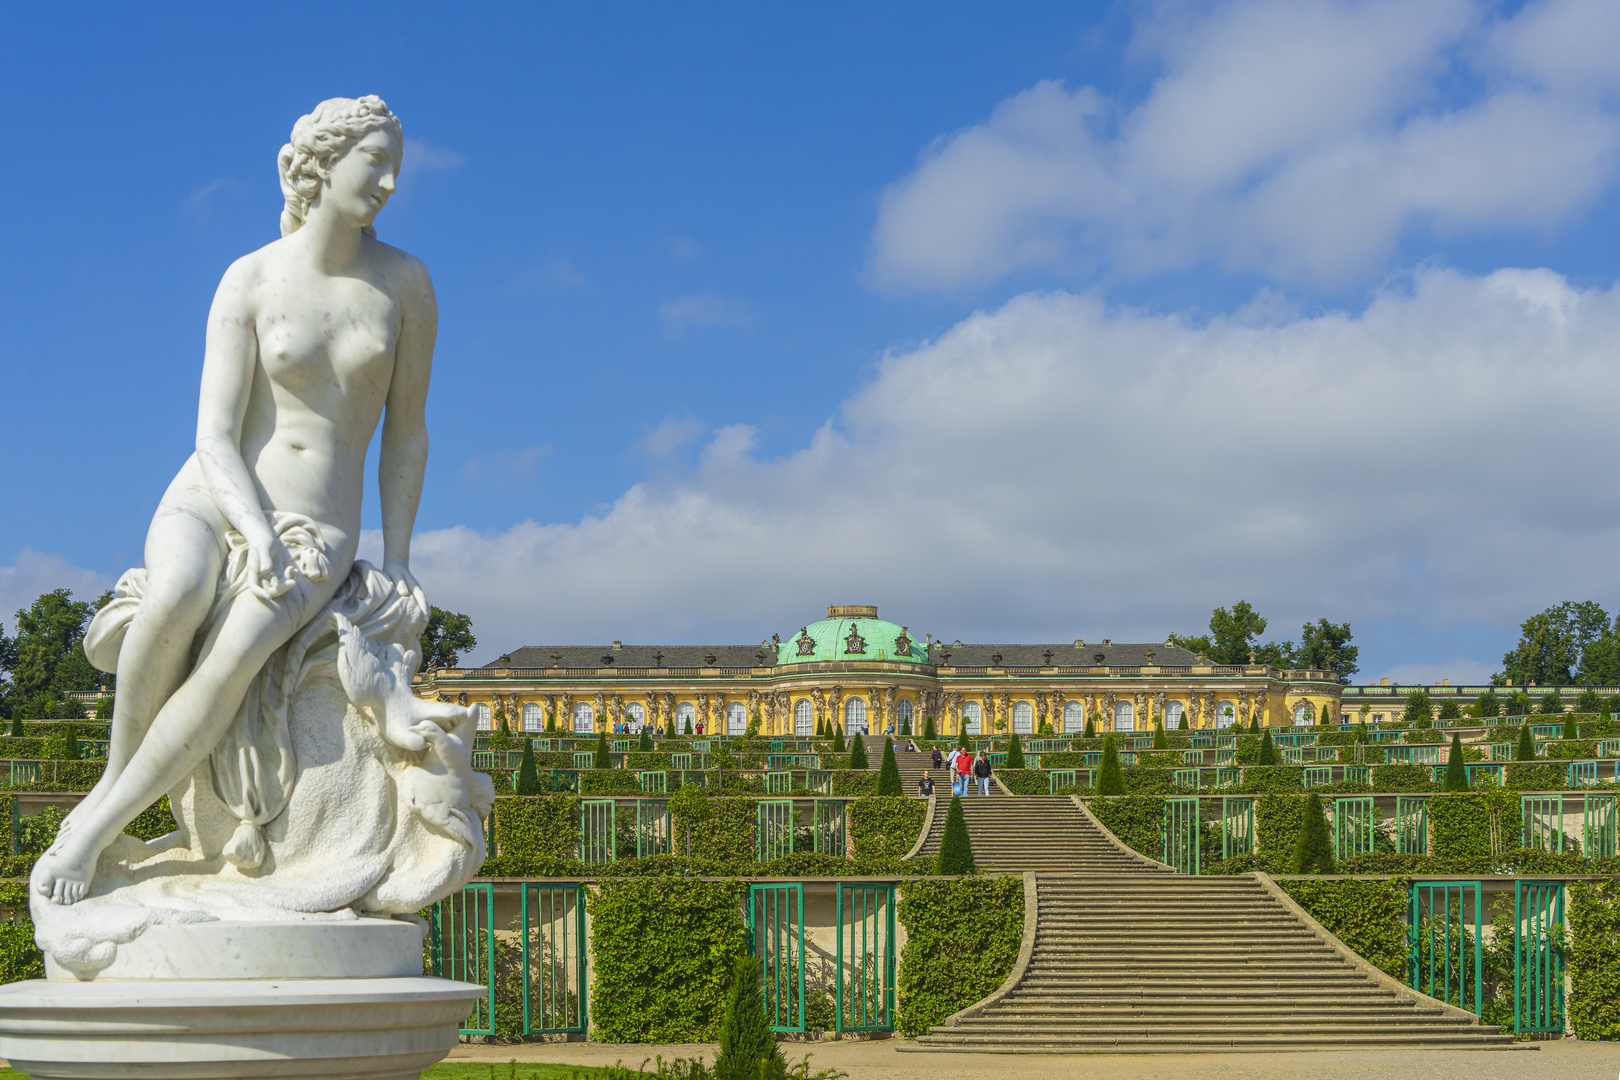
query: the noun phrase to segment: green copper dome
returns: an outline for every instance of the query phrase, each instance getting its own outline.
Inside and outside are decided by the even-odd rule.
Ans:
[[[876,607],[864,605],[829,606],[827,619],[808,624],[796,635],[780,642],[777,663],[784,664],[866,660],[924,664],[928,662],[925,643],[913,640],[906,627],[878,619]]]

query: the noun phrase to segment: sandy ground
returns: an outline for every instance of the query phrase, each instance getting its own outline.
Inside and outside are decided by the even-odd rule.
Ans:
[[[853,1080],[982,1080],[986,1077],[1049,1078],[1095,1077],[1104,1080],[1612,1080],[1620,1075],[1620,1043],[1542,1042],[1536,1050],[1492,1051],[1350,1051],[1319,1053],[1161,1055],[1073,1055],[918,1054],[897,1052],[895,1040],[784,1044],[790,1062],[810,1051],[813,1067],[835,1067],[846,1071]],[[666,1058],[703,1056],[712,1063],[715,1047],[706,1045],[649,1046],[584,1043],[507,1046],[461,1045],[448,1061],[540,1061],[584,1065],[637,1065],[659,1053]]]

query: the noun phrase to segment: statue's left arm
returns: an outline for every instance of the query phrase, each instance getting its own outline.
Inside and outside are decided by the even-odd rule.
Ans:
[[[428,438],[425,422],[425,403],[436,336],[438,313],[431,279],[422,264],[408,258],[409,271],[403,275],[399,295],[402,310],[402,322],[383,423],[379,463],[379,482],[384,548],[384,571],[397,582],[415,583],[408,573],[411,536],[418,507],[428,451]]]

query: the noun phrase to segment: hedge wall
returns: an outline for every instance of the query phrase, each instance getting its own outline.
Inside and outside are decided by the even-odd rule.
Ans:
[[[1585,1040],[1620,1040],[1620,879],[1611,878],[1601,882],[1574,885],[1568,891],[1568,918],[1572,935],[1566,958],[1573,988],[1567,1009],[1577,1038]]]
[[[1428,800],[1431,855],[1444,858],[1475,858],[1488,859],[1491,853],[1490,816],[1497,815],[1504,844],[1517,848],[1521,837],[1521,816],[1520,797],[1514,791],[1499,789],[1480,789],[1474,791],[1439,794]]]
[[[852,852],[867,873],[875,872],[875,867],[897,865],[914,845],[921,830],[927,807],[926,801],[902,796],[872,796],[856,800],[847,807],[847,830]]]
[[[742,881],[693,881],[658,877],[605,881],[591,901],[593,966],[591,997],[593,1037],[610,1042],[641,1043],[711,1042],[717,1038],[732,966],[746,951],[746,935],[742,907],[748,888]]]
[[[1137,851],[1155,859],[1160,858],[1165,798],[1146,794],[1108,797],[1095,797],[1087,804],[1092,814],[1122,842]]]
[[[1021,876],[977,877],[954,879],[921,879],[900,885],[897,916],[908,936],[900,958],[897,987],[897,1030],[914,1037],[996,990],[1010,973],[1021,944],[1024,916],[1023,882]]]
[[[1357,953],[1391,977],[1404,982],[1408,955],[1407,933],[1405,924],[1408,908],[1409,882],[1403,879],[1384,881],[1328,880],[1309,881],[1301,880],[1278,882],[1279,886],[1327,929]]]

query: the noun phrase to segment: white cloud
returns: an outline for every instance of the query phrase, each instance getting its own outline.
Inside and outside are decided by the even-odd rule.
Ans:
[[[406,137],[401,168],[421,172],[436,172],[453,170],[465,164],[466,157],[458,151],[437,146],[422,138]]]
[[[1132,105],[1046,80],[1000,103],[985,122],[941,139],[925,151],[915,171],[886,190],[872,240],[869,277],[883,288],[951,288],[980,284],[1028,267],[1088,268],[1142,275],[1204,262],[1336,285],[1380,268],[1405,229],[1422,224],[1447,233],[1554,227],[1590,203],[1611,180],[1620,161],[1620,118],[1612,106],[1620,71],[1611,61],[1620,41],[1616,5],[1585,0],[1542,0],[1499,20],[1495,5],[1464,0],[1248,0],[1202,7],[1192,16],[1170,3],[1148,8],[1137,28],[1134,51],[1163,70],[1144,100]],[[1454,83],[1479,85],[1460,105],[1441,90]]]
[[[651,431],[642,442],[649,457],[665,457],[702,435],[705,429],[703,424],[690,416],[678,419],[673,417],[667,418]]]
[[[1400,628],[1499,627],[1506,637],[1524,616],[1570,596],[1613,603],[1620,592],[1620,506],[1611,496],[1620,386],[1620,291],[1577,291],[1552,272],[1508,270],[1481,279],[1426,269],[1361,312],[1286,318],[1261,298],[1267,319],[1220,317],[1205,324],[1107,307],[1096,296],[1028,295],[964,321],[934,343],[883,358],[875,377],[798,451],[773,460],[756,457],[751,427],[718,431],[692,472],[635,484],[610,509],[572,524],[522,523],[484,536],[462,528],[425,532],[414,542],[419,575],[439,603],[472,613],[490,650],[558,640],[755,640],[769,632],[790,633],[827,603],[876,603],[917,632],[984,640],[1163,639],[1167,631],[1196,629],[1213,607],[1246,598],[1267,615],[1278,638],[1317,616]]]
[[[660,313],[666,334],[672,337],[682,336],[688,328],[695,326],[722,328],[746,328],[752,324],[752,315],[746,303],[714,293],[703,293],[676,298],[660,305]]]
[[[25,547],[18,553],[14,566],[0,566],[0,623],[8,636],[16,633],[15,611],[28,607],[40,594],[59,588],[69,588],[77,600],[93,600],[114,584],[114,579],[103,574],[80,567],[61,556],[36,552]]]

